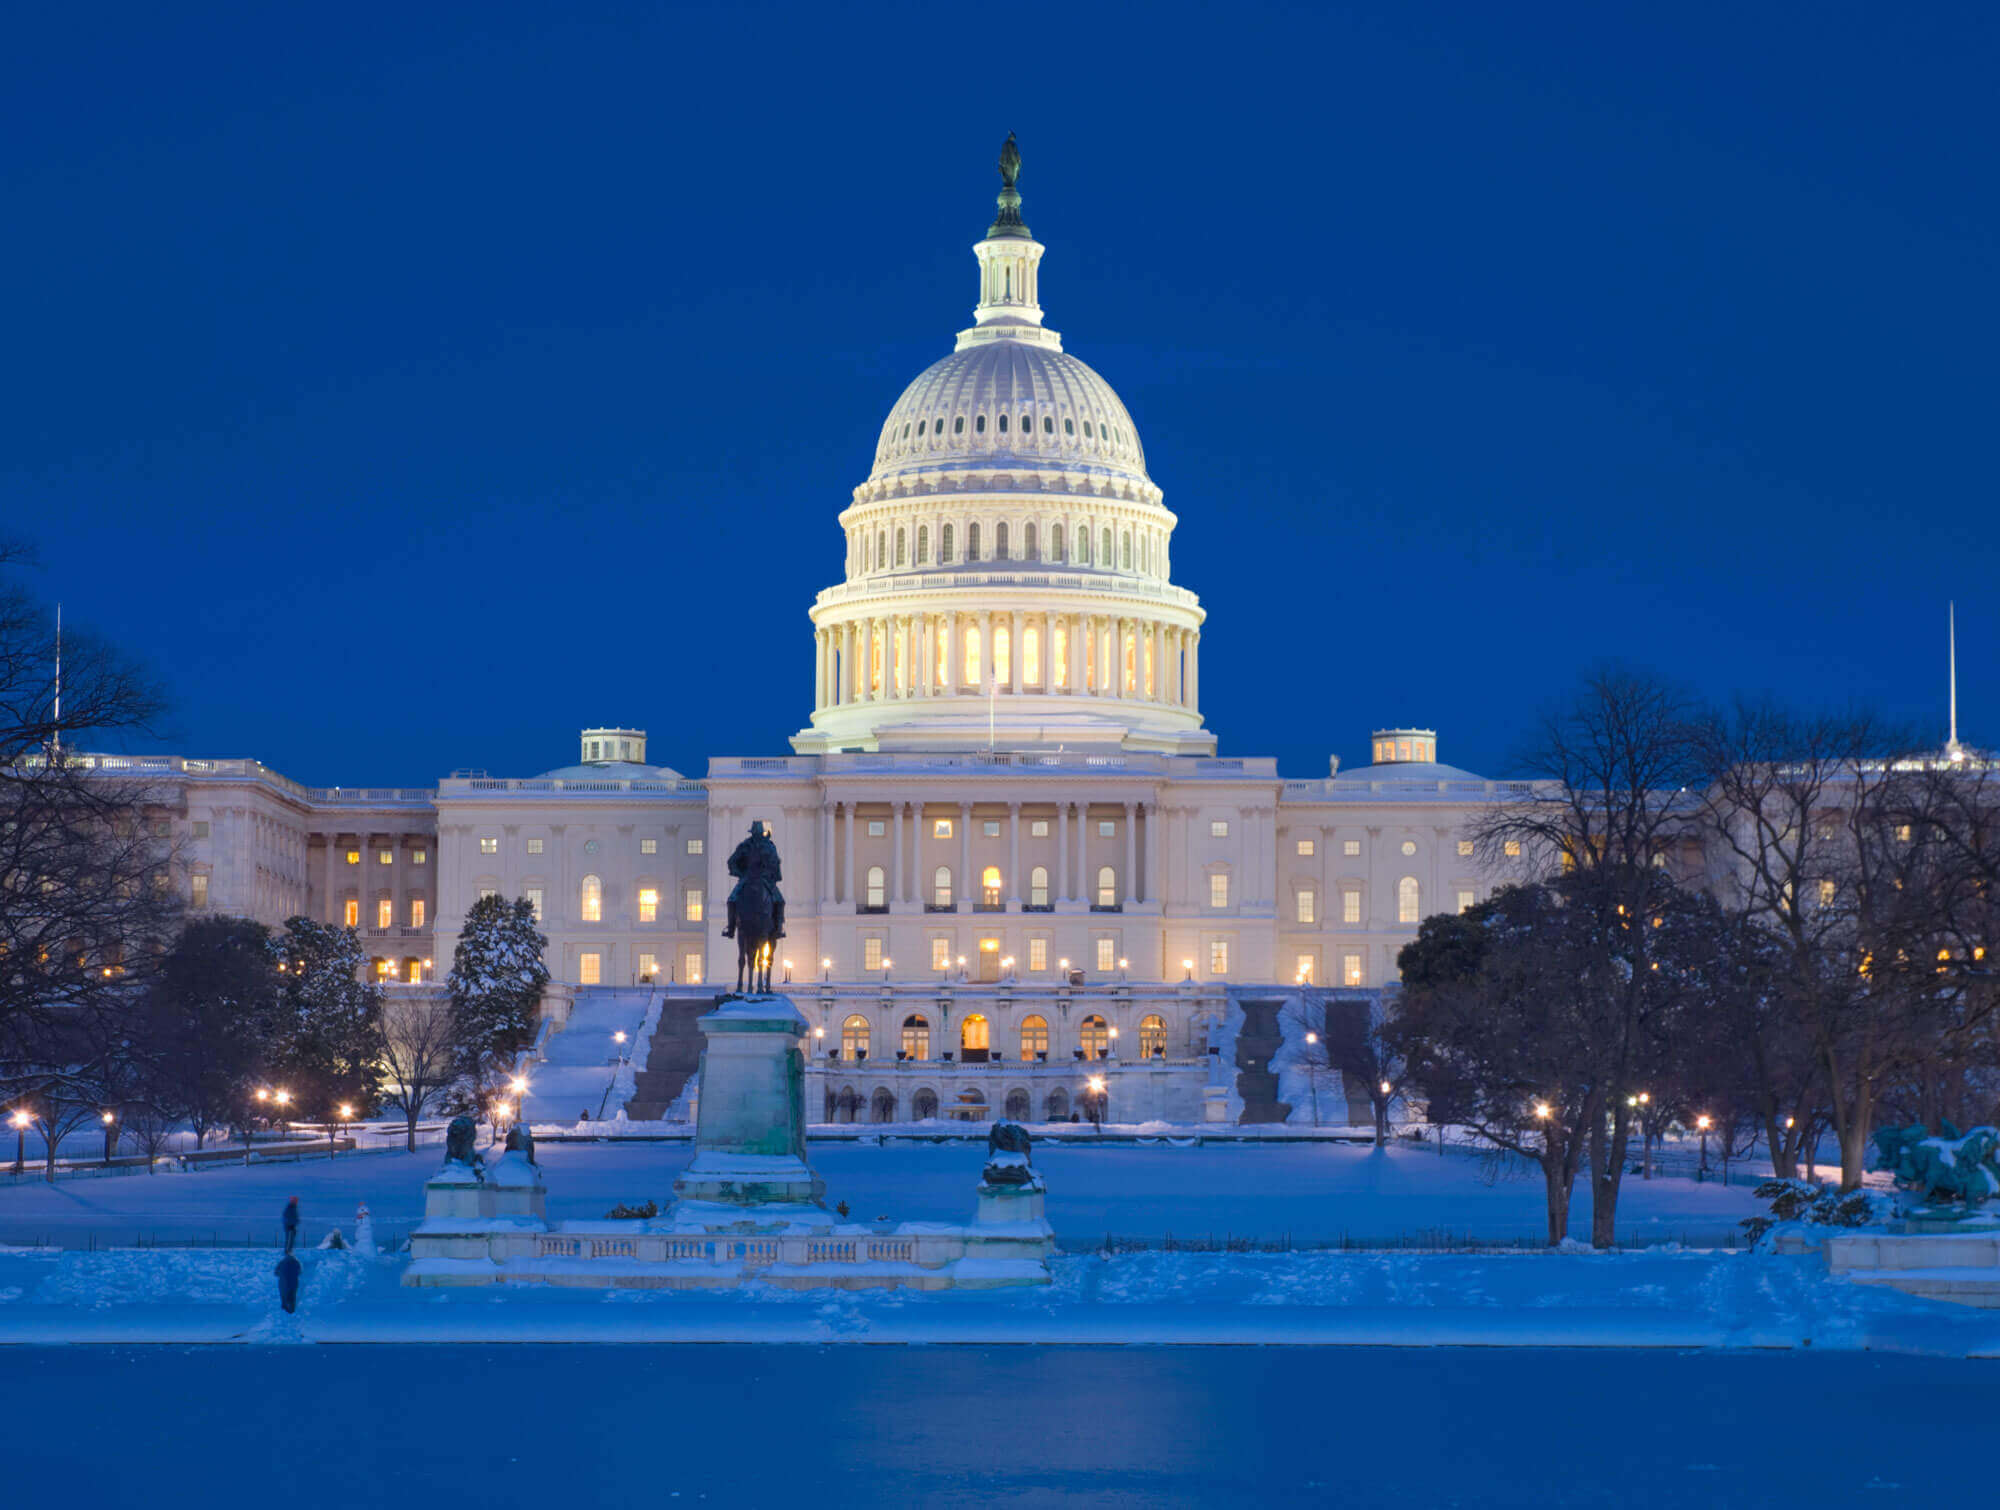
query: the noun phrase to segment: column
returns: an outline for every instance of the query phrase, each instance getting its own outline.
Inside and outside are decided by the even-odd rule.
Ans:
[[[1056,823],[1058,842],[1058,858],[1055,901],[1068,903],[1072,898],[1069,869],[1069,845],[1068,841],[1070,804],[1065,800],[1057,804]]]
[[[854,701],[857,695],[857,685],[854,673],[854,652],[857,641],[856,627],[852,620],[841,625],[842,640],[838,703],[845,705]]]
[[[960,911],[970,911],[970,906],[967,899],[971,892],[970,865],[970,827],[972,819],[972,803],[962,801],[959,808],[960,862],[957,883],[954,892],[954,909]]]
[[[1041,689],[1044,694],[1052,693],[1056,688],[1055,669],[1055,655],[1056,633],[1059,616],[1054,610],[1045,613],[1041,630],[1042,642]]]
[[[1129,801],[1124,804],[1125,846],[1126,850],[1123,889],[1120,901],[1137,900],[1136,875],[1136,805]]]
[[[341,916],[336,890],[337,871],[336,866],[339,855],[338,832],[329,832],[326,836],[326,856],[323,910],[325,920],[329,925],[340,926]]]
[[[1013,696],[1019,696],[1023,689],[1024,661],[1022,635],[1023,616],[1020,610],[1013,610],[1010,616],[1010,690]]]
[[[1146,805],[1145,901],[1156,902],[1161,895],[1161,852],[1162,834],[1157,804],[1149,801]]]
[[[980,614],[982,659],[980,684],[978,691],[984,697],[986,685],[995,679],[995,647],[993,629],[993,611],[983,609]],[[1010,659],[1014,649],[1010,643]]]
[[[850,902],[854,899],[855,853],[855,804],[850,800],[845,805],[845,827],[844,894],[839,900]]]
[[[935,696],[935,667],[933,654],[935,641],[935,634],[930,615],[924,615],[919,617],[919,664],[921,668],[920,686],[922,697],[929,698]]]
[[[1199,685],[1199,669],[1198,656],[1200,637],[1199,631],[1190,631],[1187,655],[1187,688],[1186,703],[1190,710],[1198,709]]]
[[[904,817],[905,803],[899,799],[894,805],[893,822],[894,858],[892,864],[891,899],[898,903],[906,901],[904,861],[905,834]]]
[[[872,672],[874,620],[870,618],[861,620],[859,652],[859,701],[864,703],[871,702],[874,697]]]
[[[1086,619],[1081,613],[1070,615],[1068,629],[1068,662],[1069,678],[1066,690],[1071,695],[1080,695],[1084,686],[1087,649],[1084,630]]]
[[[1019,882],[1020,850],[1020,802],[1009,801],[1009,858],[1005,897],[1007,906],[1016,912],[1020,909],[1022,892]],[[1019,680],[1017,675],[1015,687],[1018,691]],[[1016,622],[1020,619],[1017,613]]]
[[[1156,620],[1151,627],[1152,658],[1153,664],[1153,687],[1150,700],[1159,703],[1166,703],[1169,699],[1167,694],[1166,649],[1166,633],[1164,625]]]
[[[822,908],[834,900],[834,857],[833,808],[830,803],[823,803],[820,810],[819,838],[820,844],[819,870],[820,880],[818,900]]]
[[[946,630],[944,663],[940,669],[946,695],[956,694],[961,679],[958,670],[962,660],[962,647],[959,635],[957,615],[955,611],[946,613],[944,617]]]

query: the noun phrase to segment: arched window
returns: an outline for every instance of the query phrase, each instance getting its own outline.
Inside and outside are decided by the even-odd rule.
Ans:
[[[846,1017],[841,1030],[841,1054],[843,1059],[851,1061],[866,1059],[870,1043],[870,1030],[867,1018],[858,1014]]]
[[[1038,1055],[1045,1055],[1049,1047],[1049,1027],[1046,1019],[1039,1015],[1029,1015],[1023,1019],[1020,1025],[1020,1058],[1024,1061],[1034,1061]]]
[[[1101,907],[1115,907],[1118,903],[1116,876],[1113,866],[1104,866],[1099,868],[1097,875],[1097,905]]]
[[[954,435],[962,434],[964,430],[965,420],[964,416],[959,416],[954,419],[953,432]]]
[[[886,907],[886,885],[884,869],[879,866],[870,866],[866,874],[867,904],[870,908]]]
[[[1024,627],[1022,634],[1022,673],[1024,682],[1030,685],[1041,685],[1041,652],[1039,627],[1031,623]]]
[[[1031,1103],[1029,1095],[1025,1089],[1016,1087],[1007,1092],[1004,1104],[1004,1115],[1007,1120],[1017,1122],[1026,1121],[1031,1114]]]
[[[1004,520],[996,525],[995,535],[994,556],[995,560],[1004,560],[1009,559],[1009,540],[1008,525]]]
[[[950,867],[940,865],[934,871],[933,905],[939,908],[949,908],[953,906],[952,873]]]
[[[902,438],[906,440],[910,438],[911,432],[911,427],[910,423],[906,422],[902,431]]]
[[[1052,416],[1045,415],[1043,419],[1043,433],[1052,435],[1054,432],[1054,421]]]
[[[1064,530],[1062,524],[1058,523],[1052,526],[1051,534],[1052,560],[1058,563],[1065,561],[1064,550]]]
[[[1087,1059],[1102,1059],[1108,1054],[1109,1036],[1108,1024],[1102,1015],[1092,1014],[1083,1019],[1079,1028],[1079,1041]]]
[[[927,565],[929,558],[929,534],[927,525],[920,525],[917,531],[916,556],[915,560],[917,565]]]
[[[1131,533],[1127,531],[1122,534],[1121,541],[1122,545],[1121,568],[1130,571],[1133,565],[1132,540]]]
[[[1092,560],[1091,545],[1091,535],[1088,527],[1079,527],[1076,534],[1077,560],[1078,564],[1085,565],[1090,565]]]
[[[939,560],[941,564],[951,564],[953,559],[954,539],[954,527],[948,523],[941,528]]]
[[[981,877],[981,901],[984,906],[997,906],[1001,901],[1002,878],[1000,868],[990,865],[983,869]]]
[[[1083,432],[1086,439],[1094,438],[1092,422],[1086,419],[1083,423]]]
[[[602,922],[603,886],[600,878],[593,874],[582,877],[580,889],[580,918],[586,922]]]
[[[920,1088],[913,1094],[911,1106],[913,1121],[930,1121],[936,1119],[938,1108],[938,1100],[936,1092],[929,1088]]]
[[[906,531],[900,526],[895,533],[895,543],[894,566],[901,567],[905,564],[906,548]]]
[[[1143,1058],[1163,1057],[1167,1041],[1167,1027],[1164,1017],[1157,1014],[1150,1014],[1143,1018],[1140,1025],[1140,1053]]]
[[[1057,1087],[1050,1092],[1046,1100],[1046,1120],[1052,1122],[1068,1120],[1070,1114],[1070,1100],[1067,1090],[1062,1087]]]
[[[981,434],[985,433],[986,427],[986,417],[982,414],[975,418],[975,433]]]
[[[980,630],[976,625],[968,625],[964,632],[964,649],[960,679],[961,685],[977,687],[983,683],[981,653]]]
[[[983,1014],[973,1013],[963,1018],[961,1025],[961,1047],[969,1061],[974,1053],[983,1055],[988,1051],[990,1041],[988,1020]]]
[[[1009,415],[1002,413],[997,416],[997,425],[999,433],[1007,433],[1009,425]]]
[[[920,419],[916,425],[916,435],[920,438],[924,435],[926,422]]]
[[[1075,432],[1075,427],[1073,418],[1066,416],[1064,419],[1064,432],[1066,436],[1073,436]]]
[[[888,563],[888,538],[886,530],[878,531],[876,543],[874,560],[876,569],[882,569]]]
[[[980,542],[980,527],[976,521],[968,525],[966,556],[967,562],[975,562],[981,559]]]
[[[1416,923],[1420,921],[1420,890],[1417,878],[1405,875],[1398,883],[1397,892],[1398,923]]]
[[[930,1059],[930,1028],[926,1018],[919,1014],[906,1017],[901,1030],[901,1050],[906,1059],[916,1061]]]
[[[1032,867],[1030,881],[1030,905],[1039,907],[1049,905],[1048,872],[1044,866]]]
[[[1037,525],[1031,521],[1025,525],[1024,542],[1024,559],[1033,561],[1038,559],[1037,548],[1038,541]]]
[[[894,1095],[885,1087],[878,1087],[873,1094],[870,1105],[870,1120],[879,1124],[892,1123],[896,1120],[896,1103]]]

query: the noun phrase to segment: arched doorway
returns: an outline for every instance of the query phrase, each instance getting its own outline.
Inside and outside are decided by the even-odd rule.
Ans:
[[[926,1017],[920,1014],[912,1014],[905,1019],[901,1032],[901,1055],[905,1060],[914,1061],[927,1060],[930,1056],[930,1028]]]
[[[1079,1027],[1079,1041],[1086,1059],[1095,1060],[1108,1057],[1109,1031],[1107,1021],[1100,1015],[1092,1014],[1085,1017]]]
[[[870,1039],[870,1026],[866,1016],[855,1014],[844,1019],[841,1034],[841,1057],[848,1062],[864,1060],[868,1057]]]
[[[1017,1122],[1026,1121],[1031,1114],[1031,1099],[1026,1089],[1017,1087],[1007,1092],[1004,1104],[1004,1114],[1007,1120]]]
[[[936,1092],[932,1088],[925,1087],[917,1089],[912,1098],[912,1119],[918,1121],[928,1121],[937,1119],[938,1101]]]
[[[1071,1109],[1069,1096],[1065,1088],[1057,1087],[1051,1091],[1046,1099],[1046,1120],[1053,1122],[1068,1120]]]
[[[1164,1017],[1156,1014],[1149,1014],[1141,1020],[1139,1035],[1141,1058],[1164,1058],[1167,1040],[1167,1029]]]
[[[990,1045],[989,1022],[983,1014],[973,1013],[962,1019],[960,1047],[963,1063],[982,1063],[988,1061]]]
[[[885,1087],[878,1087],[873,1093],[870,1105],[870,1120],[875,1123],[893,1123],[896,1119],[896,1102],[893,1093]]]

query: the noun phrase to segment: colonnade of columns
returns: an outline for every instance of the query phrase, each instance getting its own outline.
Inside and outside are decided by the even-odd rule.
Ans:
[[[1019,609],[882,615],[844,621],[817,629],[815,708],[983,693],[991,677],[1006,694],[1080,695],[1199,709],[1198,630],[1140,617]]]

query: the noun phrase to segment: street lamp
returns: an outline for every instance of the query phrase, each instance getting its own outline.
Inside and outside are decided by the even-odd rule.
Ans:
[[[1701,1145],[1700,1162],[1697,1175],[1698,1181],[1705,1179],[1707,1172],[1707,1158],[1708,1134],[1712,1124],[1712,1118],[1706,1114],[1702,1114],[1697,1117],[1697,1126],[1701,1136]]]
[[[820,963],[823,980],[830,979],[830,974],[832,963],[831,957],[822,957]]]
[[[1191,981],[1193,977],[1194,961],[1190,958],[1185,958],[1182,962],[1184,973],[1184,980]]]
[[[882,980],[886,985],[893,962],[889,957],[884,956],[881,961]]]
[[[115,1113],[106,1109],[100,1114],[105,1136],[103,1163],[108,1165],[113,1153],[115,1138]]]
[[[24,1164],[24,1148],[25,1130],[30,1123],[31,1117],[28,1111],[21,1109],[14,1112],[10,1119],[17,1132],[17,1150],[13,1171],[17,1176],[23,1172]]]
[[[1313,1110],[1313,1125],[1317,1128],[1320,1124],[1320,1111],[1317,1098],[1317,1075],[1318,1067],[1316,1055],[1309,1052],[1306,1059]],[[1305,1042],[1309,1049],[1315,1048],[1319,1041],[1318,1033],[1310,1030],[1305,1036]]]
[[[782,965],[784,982],[788,984],[792,982],[793,974],[793,968],[792,961],[788,958],[783,960]]]
[[[1101,1075],[1088,1076],[1087,1084],[1090,1096],[1092,1121],[1100,1137],[1102,1132],[1104,1102],[1106,1086],[1105,1078]]]
[[[516,1075],[509,1080],[509,1089],[517,1097],[524,1096],[528,1089],[528,1082],[524,1076]]]

